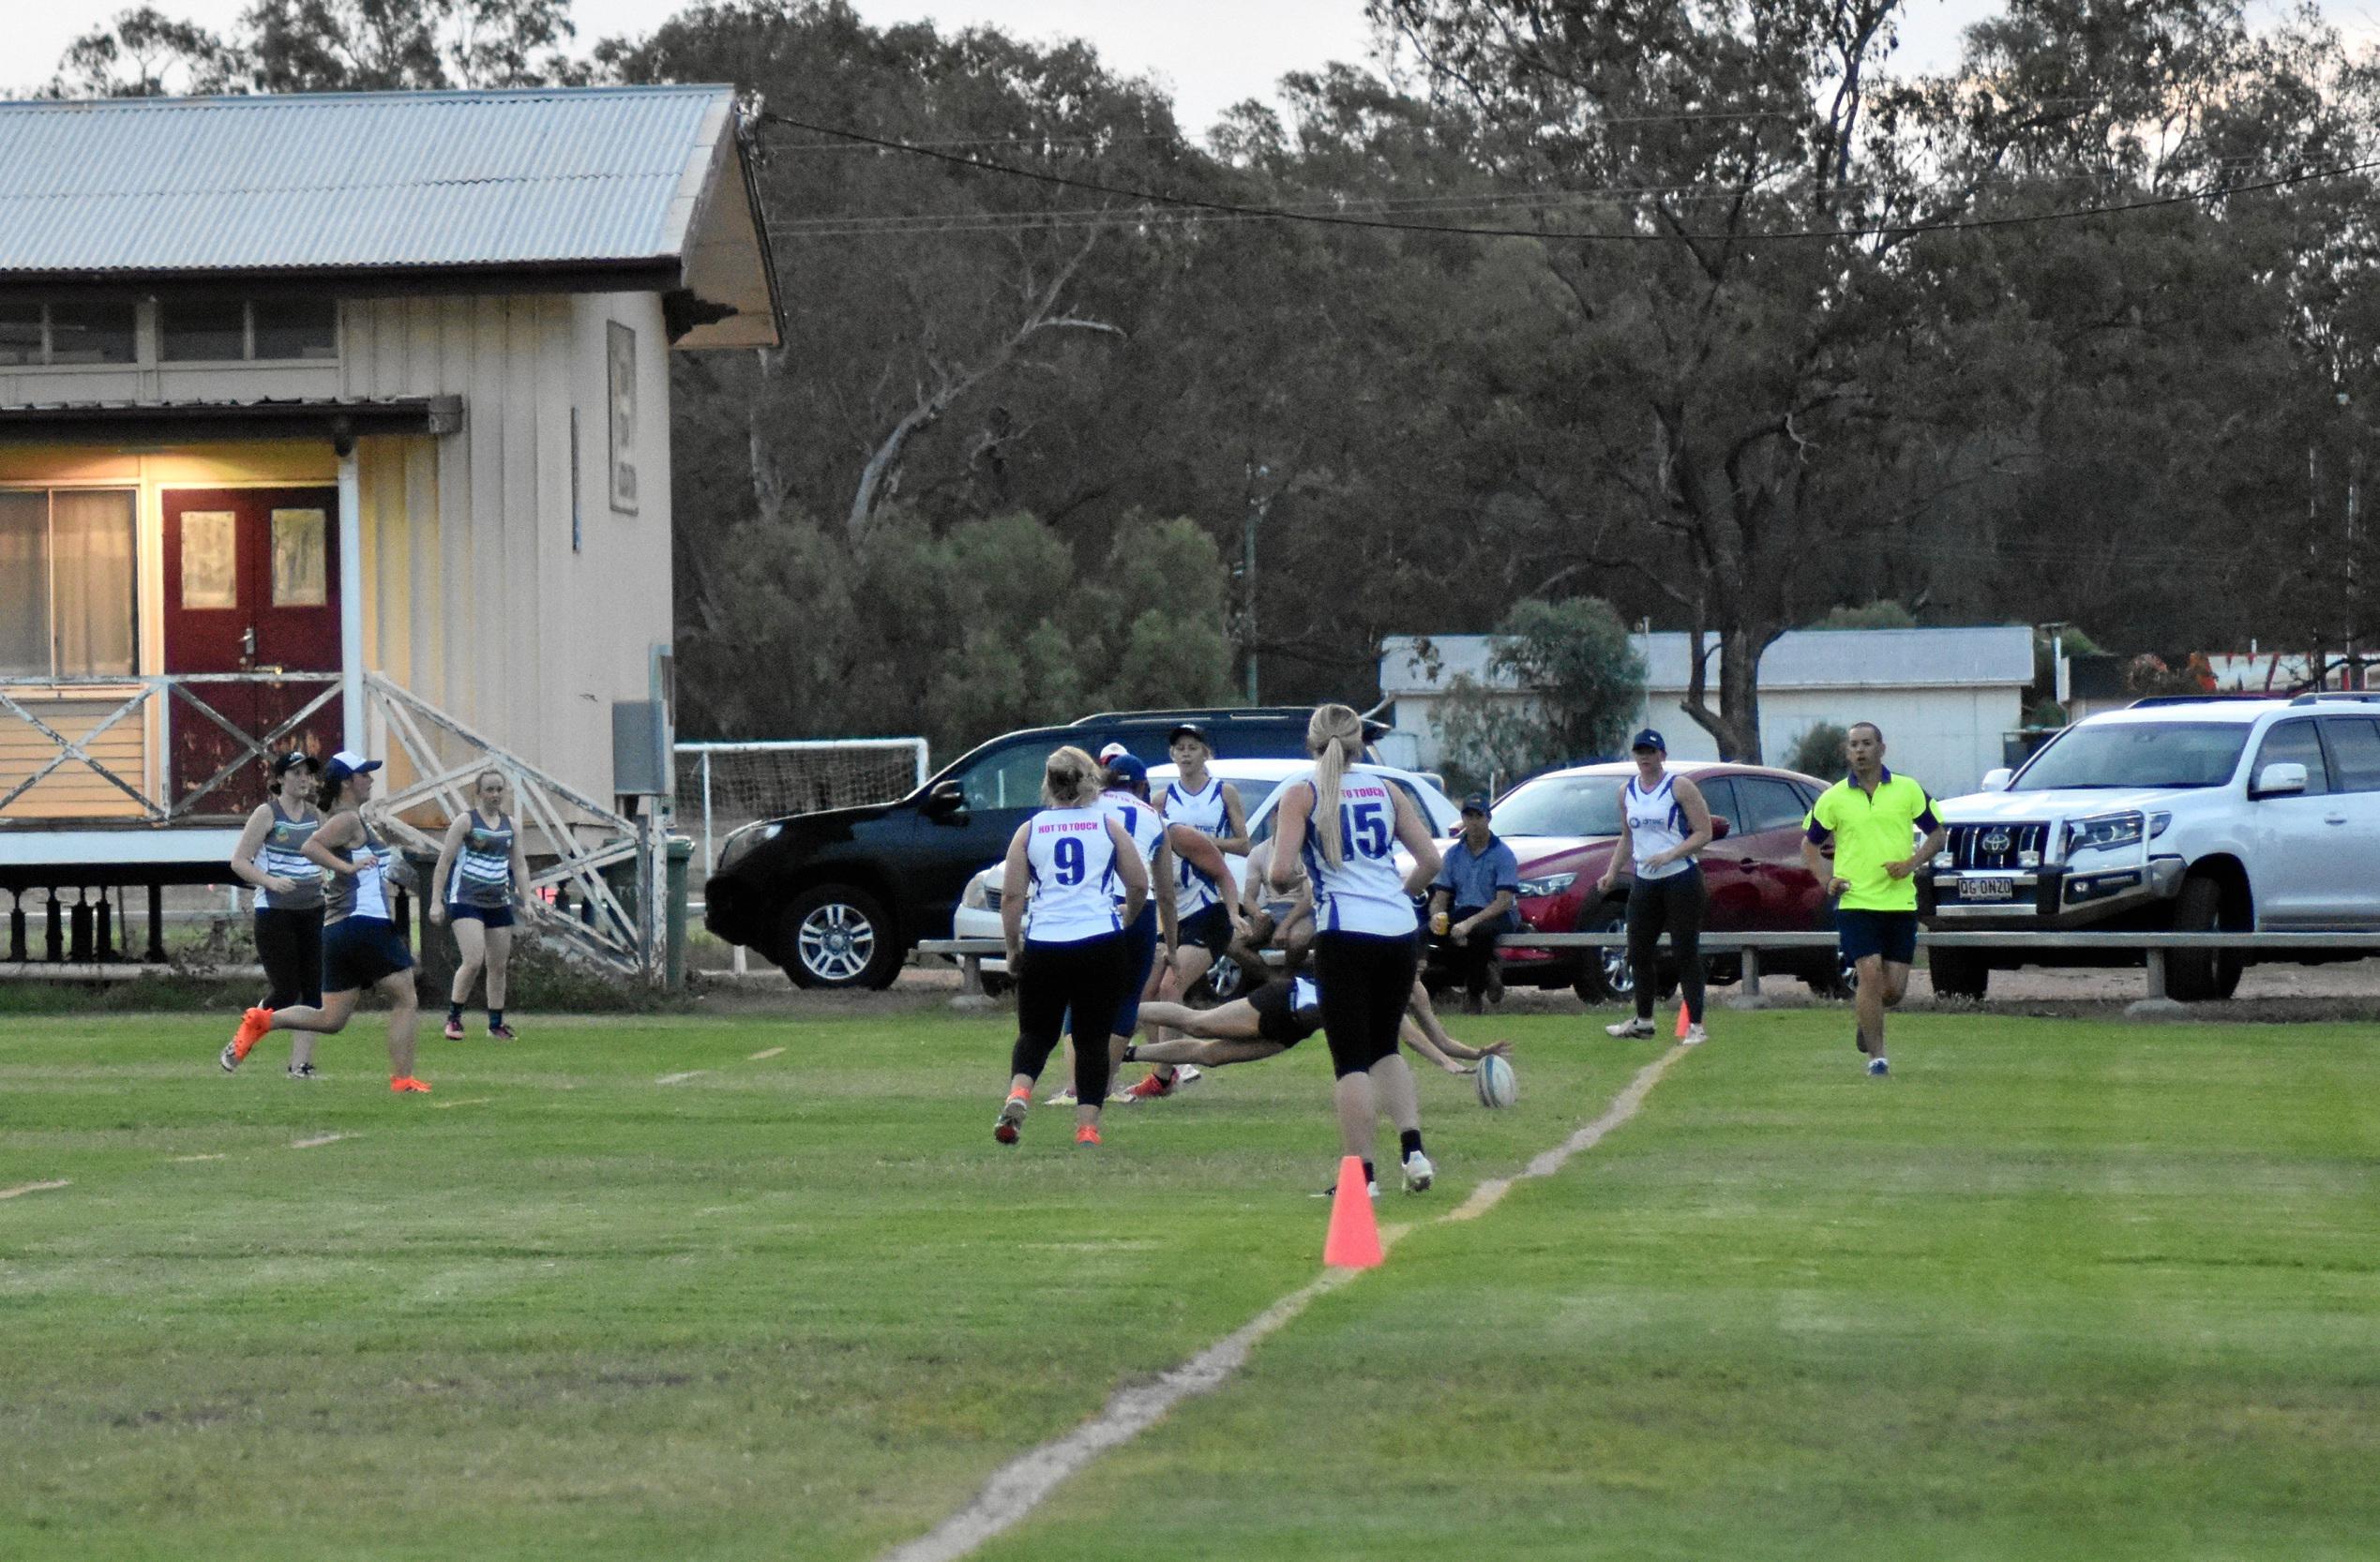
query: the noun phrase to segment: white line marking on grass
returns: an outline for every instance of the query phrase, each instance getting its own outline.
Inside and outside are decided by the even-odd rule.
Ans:
[[[1673,1047],[1641,1070],[1600,1117],[1577,1130],[1561,1144],[1537,1156],[1516,1175],[1479,1184],[1462,1205],[1439,1219],[1454,1221],[1471,1221],[1491,1210],[1518,1180],[1554,1176],[1575,1155],[1590,1149],[1634,1116],[1652,1089],[1684,1052],[1683,1047]]]
[[[750,1055],[748,1060],[756,1061],[768,1059],[782,1054],[788,1049],[782,1045],[758,1051]]]
[[[341,1133],[331,1133],[306,1139],[293,1142],[290,1148],[294,1149],[304,1149],[322,1147],[352,1137],[353,1135]]]
[[[10,1199],[30,1194],[65,1188],[71,1185],[71,1179],[54,1179],[18,1185],[0,1190],[0,1200]]]
[[[218,1153],[202,1153],[173,1157],[169,1159],[175,1164],[186,1164],[217,1161],[226,1159],[226,1154]]]
[[[496,1098],[464,1098],[466,1099],[440,1101],[430,1104],[434,1109],[445,1109],[474,1104],[488,1104]]]
[[[680,1084],[710,1072],[705,1070],[695,1070],[664,1075],[657,1078],[655,1084],[661,1086],[670,1086]]]
[[[1293,1320],[1314,1299],[1352,1280],[1363,1271],[1333,1269],[1283,1298],[1245,1326],[1154,1380],[1117,1389],[1099,1416],[1062,1436],[1027,1452],[994,1474],[974,1501],[927,1534],[883,1554],[882,1562],[956,1562],[1026,1518],[1055,1488],[1104,1452],[1136,1438],[1186,1396],[1215,1390],[1244,1364],[1258,1343]]]
[[[1276,1301],[1246,1325],[1152,1381],[1118,1388],[1097,1417],[1003,1464],[969,1504],[926,1535],[883,1554],[879,1562],[957,1562],[1025,1520],[1055,1489],[1103,1453],[1133,1440],[1187,1397],[1217,1390],[1246,1363],[1258,1343],[1294,1320],[1312,1301],[1365,1272],[1332,1269]],[[1684,1049],[1673,1047],[1641,1070],[1601,1116],[1533,1160],[1516,1176],[1483,1183],[1459,1208],[1425,1222],[1387,1226],[1381,1232],[1384,1249],[1423,1225],[1476,1218],[1491,1209],[1520,1179],[1548,1177],[1631,1119]]]

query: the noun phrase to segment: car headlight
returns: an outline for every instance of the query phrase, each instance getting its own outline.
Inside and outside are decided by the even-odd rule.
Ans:
[[[783,821],[764,821],[742,827],[731,833],[722,844],[716,871],[724,871],[760,844],[776,838],[783,829]]]
[[[2069,858],[2078,851],[2111,849],[2139,843],[2144,839],[2145,819],[2139,812],[2129,812],[2096,816],[2071,821],[2066,825],[2066,848]]]
[[[1559,894],[1574,884],[1579,876],[1574,872],[1520,879],[1517,885],[1517,896],[1524,898],[1544,897]]]

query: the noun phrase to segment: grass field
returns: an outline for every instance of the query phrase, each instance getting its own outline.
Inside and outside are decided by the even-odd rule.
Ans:
[[[0,1020],[0,1190],[65,1179],[0,1203],[0,1558],[866,1558],[933,1526],[1008,1459],[1094,1415],[1116,1386],[1176,1364],[1316,1275],[1332,1151],[1320,1048],[1220,1074],[1181,1101],[1113,1112],[1107,1149],[1077,1154],[1046,1113],[1011,1153],[990,1143],[1004,1022],[892,1009],[861,1019],[531,1021],[518,1044],[424,1043],[432,1097],[393,1100],[380,1079],[378,1022],[324,1044],[325,1082],[285,1082],[278,1037],[232,1079],[212,1065],[226,1020],[113,1015]],[[1599,1114],[1657,1049],[1610,1043],[1577,1015],[1456,1024],[1515,1038],[1525,1097],[1511,1113],[1482,1112],[1463,1080],[1423,1078],[1439,1190],[1382,1204],[1405,1234],[1385,1268],[1327,1295],[1259,1348],[1245,1373],[1102,1460],[982,1555],[994,1558],[2371,1558],[2380,1542],[2380,1044],[2368,1028],[2122,1027],[1946,1014],[1899,1024],[1892,1081],[1860,1077],[1839,1011],[1718,1015],[1713,1044],[1680,1059],[1625,1128],[1474,1222],[1428,1221]]]

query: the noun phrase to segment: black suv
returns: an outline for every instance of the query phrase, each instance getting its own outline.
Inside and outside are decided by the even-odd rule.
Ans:
[[[1251,708],[1100,713],[1065,726],[1014,731],[979,745],[899,802],[798,815],[757,823],[731,834],[705,891],[705,925],[716,938],[758,951],[805,987],[886,987],[920,939],[948,937],[957,902],[974,873],[1003,855],[1017,826],[1037,807],[1044,767],[1052,749],[1068,743],[1092,753],[1116,741],[1151,764],[1167,762],[1168,731],[1185,721],[1204,726],[1219,758],[1303,758],[1310,707]],[[1366,728],[1374,738],[1386,728],[1375,722]]]

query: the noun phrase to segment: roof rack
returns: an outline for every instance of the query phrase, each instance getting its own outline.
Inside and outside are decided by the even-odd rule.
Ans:
[[[2251,691],[2221,691],[2199,694],[2149,696],[2139,698],[2129,703],[2126,709],[2154,708],[2178,705],[2276,700],[2285,697],[2278,694],[2266,694]]]
[[[2297,696],[2290,700],[2291,705],[2308,705],[2325,702],[2380,703],[2380,691],[2311,691]]]

